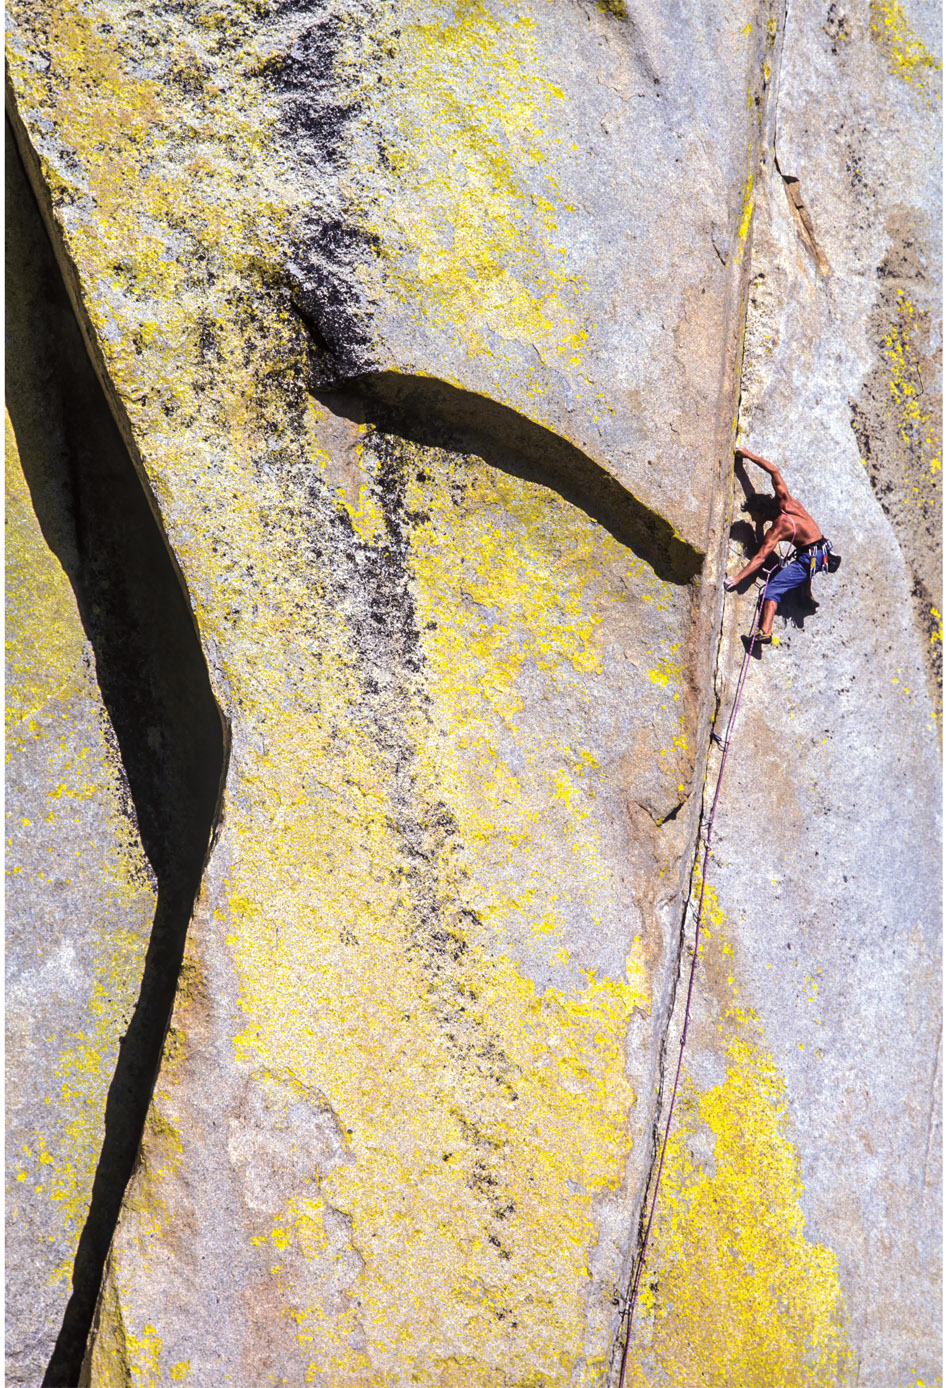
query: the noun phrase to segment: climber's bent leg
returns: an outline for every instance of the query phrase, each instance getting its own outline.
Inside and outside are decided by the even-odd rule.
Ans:
[[[762,613],[762,617],[760,627],[760,635],[767,636],[771,634],[774,616],[778,605],[777,599],[768,598],[763,602]]]
[[[765,600],[763,604],[760,634],[764,636],[770,635],[775,612],[782,599],[787,593],[804,585],[809,580],[809,566],[807,562],[796,559],[782,567],[768,580],[765,591]]]

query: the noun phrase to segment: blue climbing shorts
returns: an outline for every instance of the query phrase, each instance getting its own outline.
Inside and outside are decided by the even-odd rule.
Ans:
[[[810,557],[806,554],[804,558],[794,560],[776,572],[769,581],[765,590],[765,600],[774,600],[778,603],[789,592],[800,587],[807,582],[810,572]]]

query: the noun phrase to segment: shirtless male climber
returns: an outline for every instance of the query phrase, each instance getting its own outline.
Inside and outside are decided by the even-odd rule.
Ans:
[[[773,619],[780,602],[787,593],[804,585],[813,573],[828,567],[828,556],[831,547],[815,521],[800,503],[791,496],[778,470],[772,463],[744,448],[737,447],[735,453],[755,463],[771,475],[779,514],[765,533],[759,551],[736,576],[725,581],[725,590],[731,591],[757,571],[774,551],[779,541],[788,541],[796,547],[792,559],[771,577],[766,587],[760,627],[755,644],[771,644]]]

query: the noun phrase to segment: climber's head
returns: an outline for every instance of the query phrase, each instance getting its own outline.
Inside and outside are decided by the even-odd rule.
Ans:
[[[756,492],[750,495],[743,504],[742,510],[746,512],[755,520],[764,522],[776,520],[782,509],[780,502],[776,497],[766,493]]]

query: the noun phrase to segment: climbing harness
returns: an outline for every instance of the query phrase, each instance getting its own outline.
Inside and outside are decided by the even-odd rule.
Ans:
[[[789,563],[797,561],[807,561],[809,582],[817,572],[824,572],[835,573],[841,564],[841,556],[834,552],[830,540],[823,536],[816,540],[800,547],[796,542],[797,527],[794,517],[787,515],[792,525],[793,533],[790,549],[786,556],[779,556],[779,568],[785,568]]]
[[[840,566],[841,562],[841,556],[833,551],[831,543],[827,538],[824,537],[808,545],[796,548],[793,558],[799,560],[807,559],[809,568],[809,580],[818,572],[835,573]]]
[[[681,1076],[684,1050],[690,1019],[694,982],[699,951],[704,899],[715,813],[719,799],[732,734],[752,654],[759,632],[759,619],[773,570],[766,578],[757,603],[749,640],[725,734],[721,742],[715,732],[710,735],[723,748],[713,798],[707,825],[692,955],[677,1065],[660,1152],[650,1209],[632,1283],[625,1302],[625,1311],[627,1328],[622,1355],[619,1388],[625,1388],[628,1355],[632,1337],[632,1327],[649,1239],[656,1209],[661,1177],[667,1150],[672,1119]]]

